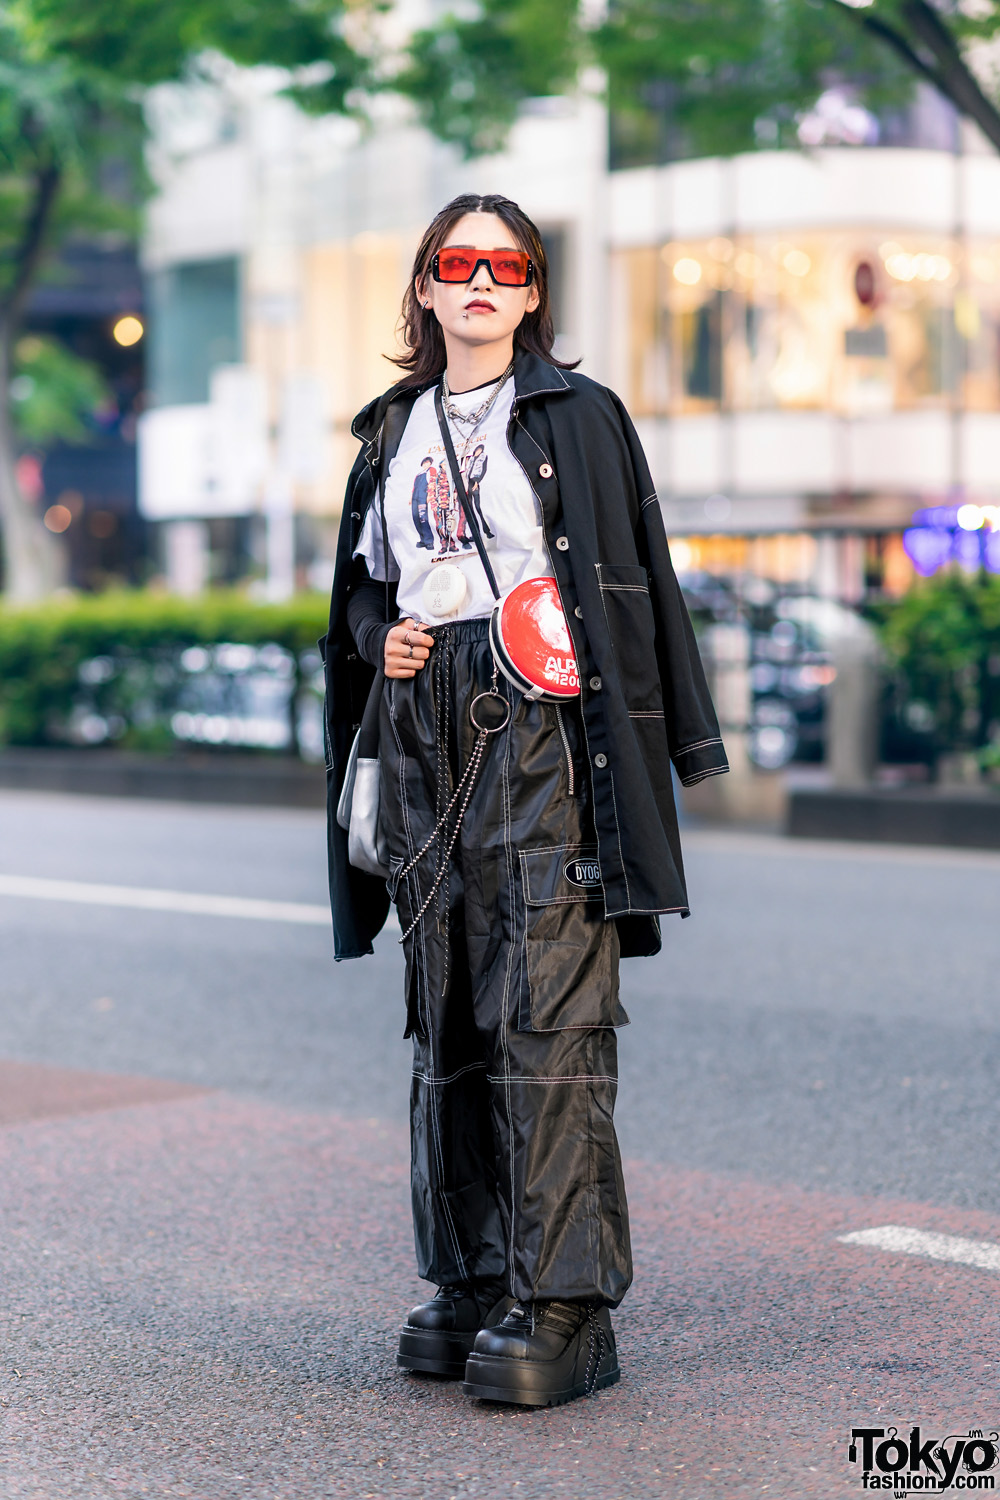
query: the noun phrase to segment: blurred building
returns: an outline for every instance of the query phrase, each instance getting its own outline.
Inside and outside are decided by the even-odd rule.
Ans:
[[[143,341],[144,287],[135,245],[116,235],[100,239],[76,239],[67,244],[32,294],[24,323],[24,334],[49,336],[97,369],[106,387],[107,398],[90,419],[86,443],[52,441],[22,453],[17,467],[24,492],[50,516],[61,517],[52,528],[62,530],[71,584],[96,589],[113,582],[140,582],[145,578],[146,530],[137,510],[136,433],[145,382]]]
[[[613,146],[609,171],[607,115],[594,99],[536,101],[520,118],[505,155],[465,164],[392,109],[368,136],[343,119],[305,120],[263,74],[231,74],[214,86],[158,91],[154,169],[161,189],[150,210],[144,253],[149,288],[151,406],[141,422],[141,507],[158,526],[165,569],[179,588],[266,569],[275,587],[327,582],[345,475],[356,450],[348,425],[353,412],[393,380],[394,326],[417,238],[431,216],[456,191],[502,191],[518,199],[544,230],[553,264],[560,349],[623,394],[645,441],[678,562],[684,568],[757,574],[853,601],[869,590],[901,590],[912,575],[912,516],[930,507],[948,534],[962,531],[954,516],[996,515],[1000,442],[1000,160],[925,97],[909,124],[881,130],[864,113],[826,98],[803,126],[803,153],[761,151],[733,159],[634,164]]]
[[[554,272],[558,348],[569,355],[600,350],[606,338],[606,226],[605,115],[592,100],[542,100],[519,121],[505,155],[469,164],[391,111],[367,137],[350,120],[306,118],[276,93],[276,80],[260,73],[231,75],[216,88],[159,90],[155,102],[156,148],[153,165],[160,189],[149,213],[144,253],[150,300],[150,406],[140,426],[140,488],[143,513],[157,525],[165,571],[180,589],[265,569],[277,593],[291,582],[328,585],[346,474],[358,448],[348,429],[354,414],[398,374],[385,357],[397,351],[395,330],[416,244],[430,217],[448,198],[462,191],[500,191],[517,198],[543,230]]]

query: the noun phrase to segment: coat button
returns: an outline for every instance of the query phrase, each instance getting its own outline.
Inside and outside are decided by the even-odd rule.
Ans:
[[[556,541],[556,546],[559,550],[564,551],[568,550],[569,546],[569,542],[568,538],[564,536],[559,536]]]
[[[577,605],[574,610],[575,617],[582,619],[583,617],[583,612],[581,607]]]
[[[539,468],[539,474],[541,478],[546,479],[553,477],[554,471],[551,465],[547,463],[543,463]]]
[[[606,767],[608,763],[607,756],[602,752],[595,754],[594,761],[595,767],[602,769]]]
[[[593,676],[589,681],[589,685],[592,690],[596,692],[601,690],[602,684],[601,678],[598,676]]]

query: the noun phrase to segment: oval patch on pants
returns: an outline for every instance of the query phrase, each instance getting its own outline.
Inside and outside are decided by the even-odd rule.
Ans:
[[[602,888],[599,863],[594,859],[576,858],[565,865],[563,873],[571,883],[585,889],[598,889]]]

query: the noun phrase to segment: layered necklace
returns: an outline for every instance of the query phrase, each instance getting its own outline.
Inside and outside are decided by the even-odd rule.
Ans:
[[[487,415],[513,370],[513,359],[492,387],[478,407],[469,412],[463,412],[455,405],[445,372],[442,378],[442,404],[448,418],[456,428],[456,434],[463,442],[466,453],[477,428]]]

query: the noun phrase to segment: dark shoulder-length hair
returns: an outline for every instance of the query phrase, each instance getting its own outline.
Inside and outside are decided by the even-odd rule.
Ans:
[[[550,299],[547,260],[539,229],[515,202],[499,194],[464,194],[457,196],[441,209],[426,230],[417,249],[410,280],[403,299],[400,325],[405,352],[390,359],[405,372],[397,384],[406,387],[426,384],[441,375],[447,363],[443,333],[433,310],[424,308],[417,293],[417,283],[429,279],[432,257],[446,244],[455,225],[468,213],[494,214],[503,221],[519,247],[528,253],[534,265],[534,282],[539,298],[536,310],[526,313],[514,335],[515,345],[559,368],[574,368],[578,362],[560,361],[551,353],[555,338]]]

